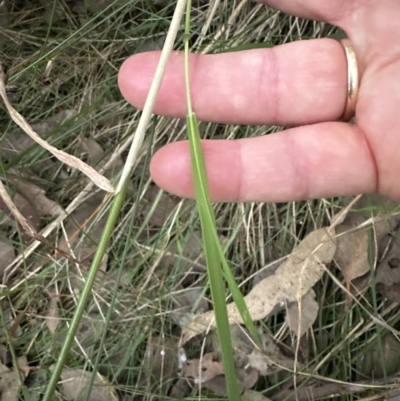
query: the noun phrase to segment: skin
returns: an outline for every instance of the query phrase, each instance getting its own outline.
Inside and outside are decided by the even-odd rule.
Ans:
[[[328,39],[295,42],[270,49],[261,49],[216,55],[190,55],[191,86],[194,110],[200,120],[238,124],[275,124],[295,127],[279,133],[261,137],[229,141],[221,140],[203,141],[211,194],[214,201],[287,201],[362,193],[378,192],[400,201],[400,45],[400,0],[265,0],[264,3],[293,15],[327,22],[340,27],[346,32],[356,52],[361,78],[355,124],[339,122],[345,106],[347,91],[347,63],[341,43]],[[154,181],[165,190],[184,197],[194,197],[188,142],[184,141],[167,145],[153,156],[150,168]],[[124,62],[119,73],[119,86],[124,98],[138,109],[143,107],[160,52],[149,52],[133,56]],[[154,112],[165,116],[186,117],[182,54],[174,53],[170,58]]]

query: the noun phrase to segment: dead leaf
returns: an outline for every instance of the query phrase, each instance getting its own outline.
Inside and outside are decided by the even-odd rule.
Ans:
[[[19,379],[18,372],[14,371],[10,371],[6,366],[0,363],[0,401],[14,401],[18,400],[19,389],[20,385]]]
[[[283,368],[293,369],[294,363],[293,359],[284,356],[272,337],[267,333],[263,332],[259,333],[263,349],[261,350],[257,349],[246,329],[239,325],[230,325],[232,346],[234,350],[234,359],[235,367],[239,369],[243,368],[247,369],[249,366],[257,370],[263,377],[275,373]],[[211,336],[212,340],[212,348],[220,359],[221,354],[221,346],[217,335],[214,331]]]
[[[284,369],[292,370],[294,368],[295,362],[290,358],[284,356],[277,346],[277,350],[274,352],[271,348],[264,351],[254,350],[248,355],[248,362],[249,366],[250,366],[258,371],[260,376],[268,376],[276,373]]]
[[[94,168],[98,171],[102,170],[107,164],[110,160],[113,154],[107,154],[99,143],[95,140],[91,138],[83,138],[81,141],[83,150],[87,152],[89,156],[91,162],[94,166]],[[123,169],[124,163],[120,157],[115,159],[111,165],[105,170],[103,174],[108,178],[112,177],[117,173]]]
[[[249,366],[249,367],[246,368],[236,369],[236,376],[242,388],[249,389],[253,387],[257,383],[259,376],[259,371]]]
[[[254,321],[266,318],[274,312],[283,308],[288,303],[296,301],[306,294],[320,279],[324,272],[325,264],[330,263],[336,250],[335,234],[333,229],[322,228],[307,235],[300,244],[296,246],[289,258],[278,268],[274,274],[268,277],[256,285],[245,298],[251,316]],[[185,343],[195,336],[207,330],[210,326],[215,327],[214,311],[197,316],[184,330],[182,336],[182,343]],[[231,303],[227,307],[230,324],[239,324],[243,323],[239,312],[235,304]]]
[[[357,359],[357,370],[360,374],[360,379],[364,379],[367,377],[377,379],[393,375],[400,371],[400,349],[398,340],[391,334],[386,334],[381,340],[382,348],[377,345],[377,341],[374,346],[370,346],[366,345],[366,349],[363,353],[361,357]]]
[[[27,122],[22,115],[16,111],[8,100],[5,88],[4,76],[1,64],[0,67],[0,95],[13,121],[37,143],[45,149],[52,153],[57,158],[62,162],[73,168],[77,169],[87,176],[99,187],[104,190],[113,193],[115,189],[108,179],[100,174],[93,168],[76,157],[68,154],[56,148],[48,143],[37,134]]]
[[[400,303],[400,227],[397,227],[393,234],[389,236],[388,248],[385,256],[377,266],[376,271],[375,284],[376,282],[376,289],[384,296],[393,302]]]
[[[44,190],[36,185],[18,178],[12,178],[9,180],[17,185],[18,194],[19,192],[24,198],[29,200],[31,204],[33,204],[38,212],[40,216],[44,216],[49,215],[55,217],[62,214],[63,210],[56,202],[47,198]]]
[[[241,390],[246,389],[252,388],[256,383],[258,379],[259,375],[257,370],[250,367],[246,369],[242,368],[240,369],[235,369],[236,376],[239,386]],[[202,387],[205,387],[211,390],[215,395],[222,396],[227,396],[227,390],[226,380],[224,375],[218,375],[212,379],[203,383],[202,382]]]
[[[7,233],[3,231],[0,231],[0,261],[1,259],[0,268],[0,282],[1,282],[7,266],[14,260],[15,256],[15,251],[10,240],[7,239]]]
[[[79,401],[83,400],[90,401],[115,401],[118,399],[114,392],[111,385],[106,378],[99,374],[95,374],[94,382],[90,394],[88,386],[94,373],[79,369],[64,369],[61,374],[61,379],[62,391],[65,397],[73,401]]]
[[[337,249],[334,258],[337,264],[341,270],[345,280],[347,289],[349,289],[351,281],[367,273],[370,269],[368,258],[368,233],[366,228],[357,231],[353,231],[356,227],[362,224],[367,219],[359,213],[349,213],[344,222],[336,228],[338,236],[337,241]]]
[[[189,361],[187,363],[182,370],[182,376],[190,380],[193,380],[196,385],[207,388],[214,392],[214,394],[221,396],[226,396],[226,381],[223,369],[223,365],[220,361],[216,360],[217,356],[216,354],[211,352],[203,355],[202,358]],[[256,383],[259,375],[257,370],[250,367],[244,368],[235,368],[236,375],[240,388],[245,389],[253,387]]]
[[[182,370],[182,376],[193,380],[197,384],[204,383],[224,373],[223,366],[221,362],[214,360],[214,353],[211,352],[203,355],[202,358],[189,361],[187,363]]]
[[[311,328],[317,317],[319,308],[318,304],[315,300],[315,293],[312,288],[307,294],[302,297],[301,302],[294,302],[289,305],[287,309],[286,320],[291,331],[299,338]]]
[[[49,330],[54,335],[60,322],[60,318],[58,306],[59,296],[56,292],[57,291],[51,290],[53,291],[49,291],[50,298],[49,307],[45,317],[45,322]]]
[[[22,374],[24,379],[29,375],[31,368],[29,365],[27,356],[26,355],[22,355],[17,358],[17,364],[19,369]]]

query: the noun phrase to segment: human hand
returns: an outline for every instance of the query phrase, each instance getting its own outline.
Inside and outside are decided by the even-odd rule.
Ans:
[[[264,0],[263,2],[293,15],[327,22],[340,27],[346,32],[356,52],[360,77],[359,95],[356,107],[356,124],[337,122],[344,110],[347,96],[347,60],[341,43],[330,39],[320,39],[290,43],[270,49],[259,49],[214,55],[190,55],[190,69],[193,109],[200,120],[237,124],[267,124],[297,126],[282,132],[261,137],[229,141],[221,140],[203,141],[211,194],[213,201],[287,201],[363,193],[379,192],[400,201],[400,43],[400,0],[337,0],[333,1],[307,0]],[[194,197],[189,149],[187,140],[166,145],[153,156],[150,168],[154,181],[165,190],[186,197]],[[133,55],[122,65],[119,75],[119,86],[124,97],[137,108],[143,107],[159,57],[159,51]],[[176,117],[185,117],[187,113],[183,71],[183,54],[172,53],[154,110],[157,114]]]

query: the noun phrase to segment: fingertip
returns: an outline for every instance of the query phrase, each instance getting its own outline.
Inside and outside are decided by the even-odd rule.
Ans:
[[[189,147],[187,141],[178,142],[169,144],[163,147],[154,154],[150,163],[150,174],[155,183],[161,188],[178,196],[190,198],[194,198],[194,189],[191,171],[191,167]]]
[[[125,60],[121,66],[118,75],[118,85],[122,95],[128,102],[139,109],[143,108],[145,97],[150,87],[152,78],[154,74],[156,66],[156,52],[152,52],[150,53],[142,53],[134,55]]]
[[[123,96],[130,104],[139,109],[143,109],[147,97],[149,92],[160,57],[161,51],[154,51],[135,54],[124,61],[120,68],[118,76],[118,85]],[[163,78],[153,111],[157,114],[168,116],[181,118],[185,116],[186,112],[185,95],[182,54],[176,54],[170,58],[164,73],[165,79]]]
[[[238,200],[240,196],[240,185],[241,167],[240,157],[238,157],[238,141],[212,140],[203,140],[202,145],[205,161],[210,191],[210,195],[213,201],[221,202]],[[189,143],[188,141],[182,141],[169,144],[156,152],[151,161],[150,166],[150,172],[153,179],[158,186],[167,191],[179,196],[193,199],[195,195],[192,172]]]

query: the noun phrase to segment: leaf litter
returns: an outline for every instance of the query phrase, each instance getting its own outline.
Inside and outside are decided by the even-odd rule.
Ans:
[[[336,245],[334,229],[321,228],[308,234],[300,244],[296,246],[287,260],[270,276],[260,282],[244,297],[251,316],[254,321],[266,318],[272,314],[285,308],[288,303],[296,301],[306,294],[321,278],[325,270],[325,265],[332,261],[336,249]],[[198,316],[183,330],[182,339],[182,345],[195,336],[202,333],[215,325],[214,312],[212,311]],[[227,306],[230,325],[243,323],[235,304],[231,303]]]
[[[359,256],[364,258],[363,263],[357,264],[357,258],[350,254],[351,246],[340,246],[345,254],[340,261],[348,264],[343,269],[343,277],[346,285],[367,273],[366,254],[368,255],[368,239],[365,228],[376,221],[362,217],[355,217],[352,213],[346,218],[348,212],[361,197],[357,197],[338,215],[333,217],[331,226],[311,232],[297,245],[285,261],[276,265],[274,271],[255,285],[245,297],[253,320],[264,319],[281,310],[286,309],[286,321],[290,330],[300,339],[311,327],[316,319],[319,307],[312,288],[321,278],[328,264],[332,262],[334,257],[339,259],[337,250],[336,229],[340,233],[338,237],[343,239],[346,235],[356,233],[346,240],[355,244]],[[297,359],[283,355],[273,338],[265,333],[260,333],[263,340],[263,349],[259,349],[250,341],[233,304],[228,304],[228,312],[231,326],[236,368],[239,378],[243,372],[241,369],[254,370],[257,376],[267,376],[283,370],[298,370],[295,366]],[[218,344],[214,343],[212,347],[213,351],[205,354],[201,358],[190,361],[182,370],[183,377],[191,378],[195,383],[211,390],[217,395],[226,396],[225,390],[226,386],[222,365],[219,359]],[[312,394],[343,394],[361,392],[363,388],[363,383],[346,384],[326,383],[322,381],[320,386],[311,385],[298,392],[300,399],[307,399]],[[213,311],[197,315],[182,331],[181,346],[199,334],[213,327]],[[400,247],[391,237],[391,243],[387,248],[382,264],[391,260],[391,269],[400,267],[400,256],[390,246],[397,251]],[[243,399],[268,399],[258,392],[251,390],[257,379],[243,387]],[[381,242],[387,222],[383,224],[376,224],[375,232]],[[288,399],[297,399],[297,394],[294,398],[288,395],[294,393],[294,389],[287,392]],[[397,277],[392,273],[392,280],[397,282]],[[378,269],[377,284],[381,280]],[[382,223],[378,217],[377,223]],[[264,294],[271,294],[268,298]]]
[[[286,321],[291,331],[299,338],[309,330],[315,321],[318,314],[319,306],[315,299],[315,293],[313,289],[310,289],[300,300],[292,303],[288,305],[286,313]]]

